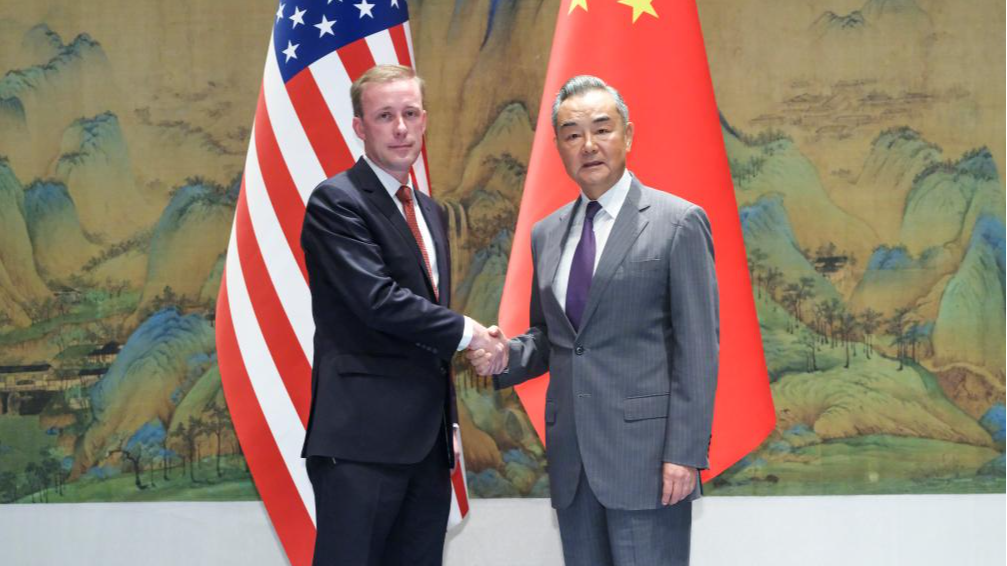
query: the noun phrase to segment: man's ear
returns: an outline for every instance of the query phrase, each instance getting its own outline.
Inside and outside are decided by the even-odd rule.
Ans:
[[[626,124],[625,134],[626,142],[626,148],[627,154],[631,149],[633,139],[634,129],[634,125],[631,121]]]
[[[363,126],[362,120],[360,117],[354,116],[352,121],[352,125],[354,132],[359,139],[366,142],[366,137]]]

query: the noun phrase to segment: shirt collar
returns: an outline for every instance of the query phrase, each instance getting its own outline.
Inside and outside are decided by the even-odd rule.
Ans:
[[[600,205],[602,210],[612,218],[616,218],[625,201],[632,182],[632,176],[627,167],[617,183],[599,197],[597,201]],[[590,199],[581,191],[581,197],[586,204]]]
[[[399,202],[396,195],[399,189],[403,184],[401,183],[390,174],[377,165],[364,154],[363,158],[375,174],[382,185],[395,202]],[[404,184],[412,188],[411,179]]]

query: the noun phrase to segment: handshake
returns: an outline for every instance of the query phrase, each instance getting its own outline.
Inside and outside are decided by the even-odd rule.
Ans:
[[[478,375],[483,376],[489,376],[502,373],[508,364],[509,354],[508,339],[502,330],[494,325],[487,328],[473,320],[473,335],[468,347],[466,357]]]

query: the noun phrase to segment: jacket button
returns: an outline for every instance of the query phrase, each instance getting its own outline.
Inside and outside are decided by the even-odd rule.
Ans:
[[[577,345],[574,351],[576,355],[583,355],[585,350],[583,346]]]

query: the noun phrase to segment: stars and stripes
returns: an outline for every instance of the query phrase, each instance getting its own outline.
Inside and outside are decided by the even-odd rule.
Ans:
[[[306,268],[299,240],[307,199],[317,183],[350,167],[363,154],[363,145],[353,133],[349,89],[352,81],[375,64],[414,64],[406,1],[301,0],[280,2],[276,11],[217,308],[217,343],[221,375],[234,424],[258,489],[289,559],[293,565],[310,564],[315,531],[313,494],[300,453],[309,411],[314,330]],[[456,495],[452,508],[452,522],[460,521],[468,508],[462,471],[452,477]],[[429,183],[424,154],[412,170],[414,186],[429,194]]]
[[[401,26],[408,26],[408,10],[405,2],[384,0],[360,0],[356,4],[351,0],[337,0],[326,3],[316,1],[302,1],[281,3],[276,15],[273,34],[274,45],[278,50],[289,44],[300,50],[296,61],[287,61],[279,68],[284,81],[288,81],[303,70],[334,51],[375,35],[386,33]],[[403,48],[407,41],[403,38]]]

